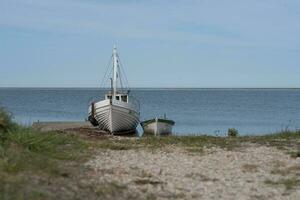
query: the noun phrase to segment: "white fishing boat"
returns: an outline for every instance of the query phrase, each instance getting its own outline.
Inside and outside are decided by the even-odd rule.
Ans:
[[[126,75],[125,74],[121,75],[122,70],[121,69],[121,64],[120,59],[115,46],[114,45],[113,52],[111,61],[112,67],[112,78],[110,78],[111,82],[111,90],[107,92],[104,100],[96,102],[92,102],[89,108],[89,115],[88,119],[94,126],[98,126],[101,130],[109,132],[113,134],[120,134],[125,133],[134,132],[139,122],[140,114],[139,108],[139,104],[136,99],[129,95],[129,90],[124,90],[122,81],[121,77]]]
[[[155,118],[141,122],[141,125],[143,129],[144,133],[145,134],[162,135],[167,135],[172,134],[172,128],[174,125],[176,123],[172,120],[171,120],[164,118],[165,119],[157,118],[157,117]]]

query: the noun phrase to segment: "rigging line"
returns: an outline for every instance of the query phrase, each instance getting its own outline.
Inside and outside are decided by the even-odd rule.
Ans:
[[[109,72],[108,77],[112,77],[113,75],[113,68],[111,68],[111,70]],[[111,87],[110,83],[108,87],[107,85],[107,88],[111,88]]]
[[[122,92],[124,92],[123,89],[124,89],[123,85],[123,81],[122,80],[123,76],[121,75],[122,73],[120,69],[120,67],[118,64],[119,74],[119,79],[121,87]]]
[[[118,75],[119,79],[118,77],[121,88],[121,92],[123,92],[123,84],[122,77],[123,79],[122,73],[120,67],[120,59],[118,55],[117,53],[118,66],[117,64],[118,72],[119,72]]]
[[[123,91],[124,90],[128,89],[127,85],[125,84],[127,84],[125,78],[123,77],[125,76],[126,77],[124,73],[124,71],[124,69],[123,71],[121,65],[119,68],[122,75],[121,78],[120,79],[122,82],[121,81],[122,87]],[[125,85],[123,86],[123,81]],[[124,76],[123,75],[124,74]]]
[[[101,87],[105,86],[104,85],[104,82],[106,79],[109,71],[110,65],[112,61],[112,56],[111,56],[107,65],[106,69],[105,74],[102,79],[100,86]]]
[[[105,73],[103,78],[102,79],[100,86],[100,89],[102,87],[106,78],[110,65],[110,64],[112,61],[112,54],[107,65]]]
[[[120,65],[121,65],[119,56],[118,55],[117,53],[118,66],[117,64],[118,71],[119,73],[118,72],[119,81],[121,88],[121,92],[123,93],[124,92],[123,81],[123,77]]]
[[[107,75],[108,77],[113,77],[113,68],[110,68],[109,73]],[[109,86],[107,86],[107,88],[111,88],[111,82],[109,82]],[[106,88],[104,86],[106,85],[103,84],[103,88]],[[107,78],[109,79],[111,78]]]
[[[122,72],[124,75],[127,86],[127,90],[128,89],[130,88],[128,79],[127,78],[125,71],[123,67],[123,65],[120,58],[119,59],[120,63],[120,67]],[[118,55],[118,57],[119,57],[119,56]]]

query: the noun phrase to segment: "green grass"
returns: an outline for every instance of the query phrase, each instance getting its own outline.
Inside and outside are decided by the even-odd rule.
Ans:
[[[144,137],[135,141],[127,141],[132,144],[131,145],[132,148],[142,148],[159,149],[167,147],[183,147],[192,152],[201,152],[203,147],[220,147],[226,149],[232,149],[240,145],[238,139],[234,138],[226,138],[210,136],[202,135],[204,136],[176,136],[156,137],[152,136]]]
[[[114,150],[122,150],[139,149],[144,148],[152,150],[159,150],[164,148],[166,151],[166,147],[181,147],[192,153],[202,152],[204,148],[216,147],[221,148],[227,150],[233,150],[237,148],[242,146],[243,143],[253,143],[261,145],[270,146],[276,147],[280,149],[288,149],[293,148],[296,150],[290,153],[293,157],[297,157],[299,153],[300,137],[300,131],[286,131],[262,136],[249,136],[227,137],[221,137],[204,135],[198,136],[169,136],[161,137],[149,136],[145,136],[141,138],[129,138],[131,139],[125,138],[120,140],[106,139],[97,142],[97,147],[100,148]]]
[[[86,144],[82,141],[80,139],[55,133],[42,133],[29,129],[18,128],[16,131],[7,133],[6,140],[0,143],[0,200],[6,196],[8,199],[16,197],[17,200],[18,198],[25,194],[38,199],[43,193],[34,190],[34,187],[30,188],[26,188],[26,184],[30,183],[35,186],[33,182],[36,178],[39,181],[45,179],[58,179],[62,177],[67,177],[72,168],[69,168],[69,163],[74,161],[78,162],[83,159],[85,148],[86,150]],[[40,187],[37,184],[36,187]]]
[[[0,142],[4,141],[7,133],[8,131],[13,130],[17,127],[17,123],[16,125],[12,120],[12,115],[4,109],[5,108],[0,107]]]
[[[48,169],[53,171],[52,166],[60,160],[74,160],[78,156],[78,152],[82,149],[86,148],[86,144],[78,138],[72,136],[64,135],[53,132],[45,133],[41,133],[37,131],[30,128],[25,128],[19,127],[13,131],[9,131],[6,135],[6,139],[0,143],[0,170],[12,173],[17,172],[24,170],[38,170],[42,169],[44,171]]]
[[[274,146],[281,149],[292,149],[291,156],[295,157],[299,157],[299,153],[300,131],[292,132],[288,131],[262,136],[241,136],[233,137],[197,136],[174,136],[158,137],[150,136],[139,138],[125,138],[117,139],[109,137],[103,137],[94,140],[84,139],[75,134],[70,134],[54,132],[43,132],[30,128],[21,127],[12,122],[11,117],[7,112],[0,108],[0,199],[51,199],[64,197],[65,199],[84,198],[88,198],[95,199],[103,197],[116,197],[120,195],[126,199],[128,194],[125,186],[116,182],[106,183],[98,185],[93,185],[93,183],[81,183],[86,177],[79,176],[85,176],[83,164],[90,158],[95,150],[109,150],[120,151],[146,149],[152,151],[160,150],[165,151],[174,147],[182,148],[191,153],[200,155],[204,148],[216,147],[228,150],[233,150],[236,148],[241,147],[244,142],[270,146]],[[288,189],[296,187],[299,183],[299,179],[291,180],[282,180],[275,184],[284,184]],[[137,180],[137,184],[157,184],[144,175],[145,179]],[[137,198],[132,194],[131,199]],[[246,170],[250,169],[249,165]]]
[[[0,115],[1,125],[0,132],[1,136],[0,141],[0,199],[24,199],[25,197],[28,199],[38,199],[43,198],[43,191],[36,190],[39,186],[39,180],[58,179],[62,177],[66,177],[68,174],[70,164],[75,161],[78,162],[83,159],[88,146],[87,142],[75,136],[61,134],[53,132],[42,133],[31,128],[25,128],[17,125],[11,121],[10,116],[0,108]],[[30,183],[31,187],[26,186]]]

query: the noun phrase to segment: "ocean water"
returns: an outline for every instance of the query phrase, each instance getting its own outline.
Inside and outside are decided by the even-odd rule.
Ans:
[[[161,118],[165,114],[176,123],[174,127],[174,133],[179,135],[200,134],[225,135],[229,128],[236,128],[243,135],[258,135],[270,133],[286,129],[300,129],[300,89],[132,89],[131,94],[139,100],[141,109],[141,120],[152,118],[157,116]],[[24,125],[29,125],[35,121],[75,121],[87,119],[87,111],[89,103],[94,100],[103,99],[106,90],[96,89],[42,89],[28,88],[24,89],[10,88],[0,88],[0,104],[12,113],[15,121]]]

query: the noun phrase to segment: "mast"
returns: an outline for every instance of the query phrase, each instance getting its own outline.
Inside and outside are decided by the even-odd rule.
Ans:
[[[117,87],[118,71],[118,63],[117,52],[116,45],[114,45],[113,50],[113,95],[115,96],[117,92]]]

